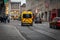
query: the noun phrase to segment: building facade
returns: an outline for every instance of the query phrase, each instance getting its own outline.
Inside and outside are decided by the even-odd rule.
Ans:
[[[48,21],[49,19],[49,15],[50,13],[49,12],[54,9],[60,9],[60,0],[45,0],[45,1],[48,5],[48,9],[46,6],[46,9],[48,13],[48,16],[47,14],[48,17]]]
[[[20,10],[21,2],[13,2],[9,1],[9,14],[11,17],[15,16],[13,17],[18,17],[20,14]]]
[[[21,4],[21,11],[20,9],[21,13],[26,10],[26,5],[25,2],[22,6]]]
[[[0,0],[0,17],[6,16],[5,15],[5,7],[4,0]]]
[[[50,9],[60,9],[60,0],[50,0]]]
[[[42,18],[44,21],[48,19],[44,17],[46,16],[45,13],[46,9],[45,8],[45,0],[26,0],[27,5],[26,3],[27,8],[26,6],[27,10],[31,9],[29,10],[32,10],[33,13],[39,15],[37,14],[41,14],[42,15],[43,13],[43,17]]]
[[[27,10],[31,9],[34,14],[37,13],[43,13],[43,18],[45,21],[49,21],[49,11],[51,11],[53,9],[60,9],[60,0],[26,0],[26,8]]]

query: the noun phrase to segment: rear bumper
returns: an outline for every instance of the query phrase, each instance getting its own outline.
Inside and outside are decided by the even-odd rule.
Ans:
[[[60,27],[60,26],[56,25],[56,27]]]
[[[57,27],[60,27],[60,24],[56,24]]]
[[[48,25],[53,27],[56,26],[56,28],[60,28],[60,25],[55,24],[57,25],[50,24]]]
[[[42,23],[42,21],[35,21],[35,23]]]
[[[33,23],[21,23],[24,25],[33,25]]]

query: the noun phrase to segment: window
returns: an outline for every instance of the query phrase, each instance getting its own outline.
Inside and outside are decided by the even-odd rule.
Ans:
[[[19,9],[19,3],[11,3],[11,9]]]
[[[31,14],[23,14],[23,18],[31,18]]]

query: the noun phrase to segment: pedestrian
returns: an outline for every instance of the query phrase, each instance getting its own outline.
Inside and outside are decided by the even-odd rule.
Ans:
[[[6,23],[6,16],[3,17],[3,22]]]
[[[7,16],[7,22],[10,23],[10,18],[11,17]]]

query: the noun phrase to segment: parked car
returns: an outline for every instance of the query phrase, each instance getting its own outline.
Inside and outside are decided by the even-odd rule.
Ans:
[[[36,17],[34,21],[36,22],[34,23],[42,23],[42,19],[38,17]]]
[[[50,24],[50,28],[60,28],[60,17],[56,17],[48,24]]]

